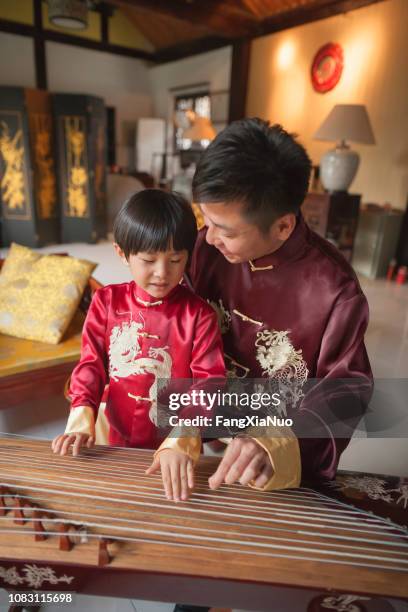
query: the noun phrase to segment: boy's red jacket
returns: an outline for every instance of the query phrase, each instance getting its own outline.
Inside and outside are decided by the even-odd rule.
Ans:
[[[178,285],[165,298],[157,299],[151,296],[134,283],[132,282],[103,287],[97,291],[90,306],[83,330],[81,358],[71,377],[70,390],[72,408],[87,406],[92,408],[96,417],[105,386],[109,384],[106,399],[106,413],[110,425],[109,440],[110,445],[155,448],[160,442],[154,422],[156,406],[155,401],[158,381],[165,378],[203,379],[211,377],[223,377],[225,372],[222,343],[215,312],[208,304],[184,286]]]

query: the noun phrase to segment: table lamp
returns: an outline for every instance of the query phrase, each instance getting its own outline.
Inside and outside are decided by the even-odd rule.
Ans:
[[[329,191],[347,191],[357,172],[360,160],[358,153],[350,149],[346,141],[351,141],[366,144],[376,144],[367,111],[364,105],[350,104],[339,104],[334,107],[314,135],[314,139],[326,141],[339,141],[334,150],[329,150],[322,158],[320,164],[320,179],[325,189]]]

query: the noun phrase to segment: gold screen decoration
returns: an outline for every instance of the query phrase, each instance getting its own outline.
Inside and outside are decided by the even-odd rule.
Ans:
[[[67,190],[66,208],[65,211],[66,216],[73,217],[85,217],[89,216],[88,178],[87,165],[85,118],[78,116],[66,116],[62,118],[64,125],[65,146],[66,154]]]
[[[39,219],[48,219],[56,216],[57,193],[56,188],[56,180],[54,162],[52,152],[52,119],[49,114],[37,113],[30,114],[30,129],[32,137],[35,168],[35,182]]]
[[[25,155],[23,140],[22,120],[21,113],[8,111],[0,113],[0,153],[2,169],[0,186],[1,188],[1,199],[3,203],[4,217],[11,218],[25,219],[30,218],[29,199],[27,193],[27,178],[24,155]]]

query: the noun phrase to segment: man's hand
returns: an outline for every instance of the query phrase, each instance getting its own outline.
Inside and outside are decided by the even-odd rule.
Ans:
[[[257,487],[263,487],[270,479],[273,474],[273,469],[266,451],[251,438],[236,437],[229,445],[216,471],[209,479],[209,485],[211,489],[217,489],[223,482],[226,484],[232,484],[238,481],[241,485],[246,485],[250,483]]]
[[[76,457],[79,453],[82,446],[89,448],[93,447],[95,443],[95,438],[89,434],[83,433],[73,433],[69,434],[63,434],[56,437],[52,442],[52,449],[54,453],[64,455],[68,453],[70,447],[72,446],[72,455]]]
[[[190,490],[194,489],[194,467],[192,459],[183,453],[170,449],[164,449],[158,453],[150,467],[146,470],[145,474],[152,474],[161,469],[163,483],[167,499],[176,501],[176,502],[188,500]]]

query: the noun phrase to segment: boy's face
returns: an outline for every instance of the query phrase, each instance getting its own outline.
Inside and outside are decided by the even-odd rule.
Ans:
[[[239,201],[230,203],[220,203],[200,204],[207,229],[206,239],[208,243],[216,247],[230,263],[240,263],[260,258],[277,250],[290,236],[296,224],[296,218],[294,214],[288,214],[281,217],[272,224],[267,233],[262,233],[257,225],[248,221],[243,214],[243,206]]]
[[[172,249],[162,252],[139,252],[136,254],[131,254],[127,261],[123,252],[117,244],[115,244],[115,250],[125,263],[129,265],[130,271],[133,278],[137,285],[152,296],[159,299],[165,297],[172,289],[178,285],[183,275],[188,258],[188,254],[187,250],[177,252]]]

